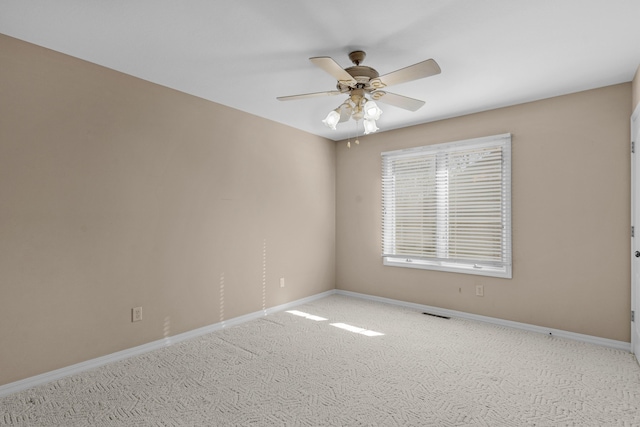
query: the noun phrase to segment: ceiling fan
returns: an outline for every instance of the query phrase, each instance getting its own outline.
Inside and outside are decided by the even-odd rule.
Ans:
[[[378,72],[372,67],[361,65],[366,55],[364,51],[357,50],[349,53],[349,58],[354,65],[344,69],[334,60],[330,57],[313,57],[309,59],[312,63],[337,79],[336,90],[278,97],[280,101],[348,94],[349,98],[338,107],[330,112],[323,123],[335,131],[337,124],[353,118],[356,122],[363,119],[365,135],[378,130],[375,122],[382,112],[373,101],[378,101],[411,111],[416,111],[426,103],[420,100],[384,91],[386,87],[432,76],[440,73],[441,69],[435,60],[429,59],[401,69],[380,76]]]

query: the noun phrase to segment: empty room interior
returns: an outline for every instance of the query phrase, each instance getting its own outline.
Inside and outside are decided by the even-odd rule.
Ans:
[[[639,293],[634,239],[636,191],[633,142],[640,119],[640,3],[627,1],[466,1],[274,2],[91,2],[9,1],[0,6],[0,425],[640,425]],[[477,182],[491,175],[495,193],[465,192]],[[182,373],[182,386],[171,387],[159,367]],[[544,379],[555,382],[535,396]],[[602,385],[603,374],[619,383]]]

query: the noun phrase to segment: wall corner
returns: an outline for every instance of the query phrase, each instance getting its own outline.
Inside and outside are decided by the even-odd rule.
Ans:
[[[639,65],[632,81],[632,111],[636,111],[635,110],[640,102],[640,65]]]

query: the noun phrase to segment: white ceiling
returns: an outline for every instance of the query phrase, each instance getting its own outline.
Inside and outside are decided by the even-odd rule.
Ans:
[[[337,141],[354,135],[356,125],[351,121],[338,125],[338,131],[331,131],[320,122],[330,110],[338,106],[346,95],[282,102],[275,97],[335,89],[335,80],[307,60],[312,56],[331,56],[343,67],[351,66],[347,53],[358,48],[367,52],[365,63],[383,74],[433,57],[443,70],[440,75],[395,86],[388,91],[427,101],[416,113],[381,104],[384,113],[378,123],[382,131],[618,83],[631,81],[640,61],[640,0],[367,0],[336,1],[332,0],[188,0],[0,0],[0,33],[42,46]]]

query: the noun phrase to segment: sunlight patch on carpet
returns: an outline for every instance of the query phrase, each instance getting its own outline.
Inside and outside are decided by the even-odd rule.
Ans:
[[[317,321],[324,321],[328,320],[328,319],[318,316],[296,310],[290,310],[286,312],[288,313],[305,318],[307,319]]]
[[[368,330],[354,326],[343,323],[332,323],[331,326],[333,326],[352,332],[360,334],[367,336],[380,336],[385,335],[382,333],[369,330]]]

